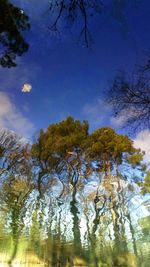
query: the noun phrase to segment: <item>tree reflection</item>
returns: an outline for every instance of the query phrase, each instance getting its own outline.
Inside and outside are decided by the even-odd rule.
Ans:
[[[145,201],[142,207],[148,217],[142,218],[141,214],[137,216],[135,206],[135,201],[144,199],[140,191],[139,185],[132,181],[130,176],[127,180],[123,176],[124,166],[134,172],[137,165],[140,176],[142,172],[142,152],[134,148],[131,140],[126,137],[118,135],[110,128],[103,128],[90,135],[88,131],[88,123],[77,121],[70,117],[64,121],[50,126],[45,132],[41,132],[37,141],[32,147],[20,144],[13,138],[7,139],[2,143],[0,151],[0,167],[1,179],[0,196],[1,200],[0,211],[3,218],[1,225],[1,237],[5,242],[6,250],[8,255],[6,260],[11,266],[15,261],[29,263],[37,263],[55,267],[62,266],[87,266],[94,267],[105,266],[110,267],[115,266],[130,267],[141,266],[145,253],[149,254],[150,249],[148,243],[149,224],[147,223],[149,214],[149,200]],[[0,254],[3,259],[3,244],[0,239]],[[142,246],[142,242],[146,243],[148,252]],[[149,256],[145,256],[145,267]]]

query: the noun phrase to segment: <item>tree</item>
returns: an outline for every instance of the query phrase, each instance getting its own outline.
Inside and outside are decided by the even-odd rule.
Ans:
[[[7,175],[13,174],[22,175],[28,176],[29,172],[29,170],[31,171],[30,151],[30,149],[29,145],[22,142],[22,138],[16,134],[12,131],[12,132],[8,130],[3,130],[2,132],[1,130],[0,141],[0,173],[1,177],[4,173],[5,174],[5,178],[7,178]]]
[[[3,163],[2,170],[0,174],[1,176],[1,180],[0,197],[2,208],[4,207],[5,212],[6,212],[9,219],[9,223],[13,242],[13,247],[12,254],[10,258],[9,263],[11,264],[16,255],[18,249],[19,239],[22,230],[24,226],[24,218],[26,214],[27,210],[26,205],[30,194],[33,188],[32,177],[32,170],[30,158],[29,147],[27,146],[23,146],[17,142],[12,135],[8,147],[2,145],[3,151]],[[6,138],[7,140],[10,138]]]
[[[15,257],[18,250],[18,244],[22,242],[20,236],[26,232],[30,242],[27,250],[36,254],[42,261],[52,265],[73,265],[73,258],[79,257],[86,261],[85,265],[98,266],[101,262],[101,265],[128,266],[130,262],[126,259],[131,256],[130,250],[127,243],[129,241],[131,246],[133,240],[133,251],[137,258],[139,255],[129,210],[129,202],[132,209],[134,203],[130,203],[132,194],[138,194],[136,190],[137,186],[132,186],[128,182],[122,182],[119,192],[116,188],[117,184],[113,180],[112,170],[116,170],[116,176],[121,177],[119,166],[126,164],[133,168],[142,167],[141,163],[143,155],[142,151],[133,147],[133,142],[127,136],[117,134],[114,129],[109,127],[99,128],[89,135],[87,122],[82,122],[71,117],[66,119],[54,124],[49,125],[45,131],[41,130],[36,141],[31,147],[16,145],[15,140],[10,138],[10,148],[2,147],[1,161],[6,158],[5,165],[5,175],[1,175],[1,186],[0,197],[3,214],[6,212],[6,217],[7,223],[4,229],[8,230],[13,240],[13,247],[9,263],[11,264]],[[91,167],[91,176],[96,171],[105,176],[110,186],[110,194],[102,181],[102,191],[97,193],[97,188],[91,187],[91,182],[84,187],[85,176]],[[67,190],[68,198],[64,206],[63,189],[58,198],[52,194],[44,194],[50,191],[53,179],[57,176]],[[87,230],[84,236],[84,241],[81,237],[81,232],[80,228],[82,224],[83,210],[85,211],[85,217],[87,221]],[[36,199],[36,188],[39,192],[39,196]],[[68,223],[68,217],[72,219],[72,223]],[[127,237],[129,230],[131,235],[127,241]],[[138,263],[133,265],[138,267]]]
[[[78,181],[81,169],[80,168],[82,164],[82,149],[83,143],[86,138],[88,134],[88,125],[86,121],[82,123],[78,120],[74,120],[72,117],[68,117],[67,119],[58,123],[50,125],[45,132],[41,131],[36,144],[33,144],[31,151],[32,156],[36,163],[40,167],[38,185],[40,192],[40,185],[42,181],[42,177],[46,174],[57,174],[60,179],[63,174],[63,180],[65,176],[71,185],[75,187]]]
[[[147,61],[143,66],[138,67],[138,69],[133,73],[131,77],[126,77],[125,73],[121,72],[118,73],[115,78],[112,85],[108,91],[107,100],[109,100],[113,107],[114,115],[120,124],[120,125],[129,127],[132,130],[137,131],[145,129],[150,129],[150,78],[149,80],[150,74],[150,56]],[[149,192],[148,186],[149,182],[148,180],[149,175],[145,176],[145,182],[143,183],[142,190],[143,193]],[[134,156],[134,160],[138,159],[139,155]]]
[[[10,3],[8,0],[1,0],[0,3],[0,42],[1,46],[0,55],[0,65],[3,67],[14,67],[17,65],[16,61],[16,57],[21,55],[28,50],[29,45],[28,45],[23,36],[23,31],[27,30],[30,28],[29,19],[27,15],[26,15],[24,11]]]
[[[63,184],[65,183],[71,192],[72,198],[70,205],[70,211],[72,215],[73,221],[73,227],[72,229],[74,237],[74,248],[75,256],[82,252],[79,222],[78,214],[79,212],[77,206],[76,207],[77,202],[76,198],[77,188],[78,183],[84,172],[86,167],[85,165],[83,144],[88,135],[88,123],[83,121],[83,123],[78,120],[74,120],[72,117],[68,117],[67,119],[55,124],[50,125],[45,132],[41,131],[38,139],[36,144],[33,145],[31,151],[33,159],[37,160],[37,165],[40,166],[39,174],[38,179],[38,187],[39,193],[42,197],[43,191],[42,193],[43,177],[45,174],[57,175]]]
[[[112,169],[116,169],[116,173],[118,176],[118,167],[124,163],[124,162],[128,163],[132,166],[134,167],[140,165],[143,158],[143,152],[139,149],[134,148],[133,143],[133,141],[129,139],[126,135],[120,135],[116,133],[114,129],[108,127],[104,127],[96,130],[90,135],[89,136],[86,143],[87,148],[86,153],[89,158],[89,160],[95,161],[97,165],[97,170],[101,172],[104,172],[106,177],[110,175]]]
[[[117,118],[121,125],[126,126],[130,126],[131,129],[138,130],[146,128],[150,129],[150,82],[149,78],[150,70],[147,63],[145,66],[141,68],[137,71],[128,79],[123,72],[118,73],[114,80],[112,85],[108,93],[108,98],[112,105],[114,110],[114,114],[116,118]]]

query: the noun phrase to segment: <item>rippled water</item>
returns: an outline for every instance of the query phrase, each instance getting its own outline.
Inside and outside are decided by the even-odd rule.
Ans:
[[[117,267],[150,267],[150,203],[148,199],[142,197],[136,192],[137,188],[135,187],[134,193],[129,191],[128,184],[123,184],[120,194],[115,193],[113,197],[109,195],[107,191],[103,191],[103,194],[99,194],[99,199],[95,202],[93,192],[84,193],[71,193],[62,200],[50,195],[45,195],[41,200],[35,192],[32,192],[26,201],[22,205],[18,202],[14,203],[7,202],[1,206],[0,241],[0,266],[50,266],[55,267],[64,266]]]
[[[107,1],[61,0],[28,1],[20,0],[0,0],[0,68],[0,127],[0,267],[6,266],[11,267],[19,266],[26,267],[42,266],[51,267],[71,267],[75,266],[102,267],[150,267],[150,193],[150,186],[149,153],[150,115],[150,85],[149,81],[150,67],[148,24],[150,6],[147,1],[127,1],[111,0]],[[130,127],[133,131],[132,140],[126,135]],[[141,151],[138,146],[145,150],[146,154]],[[64,120],[65,114],[71,115]],[[143,158],[148,164],[147,168],[144,163]],[[120,126],[131,126],[126,129]],[[144,54],[147,48],[149,53]],[[43,126],[43,130],[37,132]],[[123,134],[117,134],[116,130]],[[72,115],[79,119],[74,119]]]

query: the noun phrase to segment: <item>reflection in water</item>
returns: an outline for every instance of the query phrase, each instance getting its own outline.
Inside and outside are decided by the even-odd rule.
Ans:
[[[24,144],[28,141],[6,130],[0,130],[0,266],[26,266],[69,267],[78,266],[101,267],[150,267],[150,202],[147,197],[142,195],[150,192],[150,171],[143,162],[144,152],[134,147],[134,143],[125,135],[117,134],[115,130],[109,127],[98,128],[89,134],[89,125],[87,121],[82,122],[70,116],[65,120],[49,125],[47,129],[40,131],[34,143],[29,145]],[[148,135],[150,111],[149,80],[150,61],[144,66],[137,69],[129,81],[121,71],[110,85],[110,92],[98,93],[96,83],[99,66],[97,54],[101,55],[101,49],[108,50],[108,39],[98,36],[99,50],[91,56],[73,48],[73,44],[68,54],[68,46],[62,45],[61,53],[53,50],[53,37],[48,44],[48,38],[44,38],[47,29],[59,36],[59,27],[62,32],[63,39],[67,41],[69,31],[79,32],[78,42],[83,46],[89,47],[92,43],[90,29],[94,26],[92,35],[107,18],[106,28],[115,20],[126,36],[130,36],[125,16],[125,12],[131,17],[129,1],[92,1],[74,0],[46,1],[32,10],[32,1],[0,0],[0,66],[4,68],[16,67],[18,62],[22,69],[6,73],[6,81],[2,79],[0,96],[2,99],[0,103],[0,127],[5,126],[25,133],[34,128],[31,121],[27,97],[24,103],[19,93],[17,103],[22,112],[18,110],[9,97],[9,90],[17,88],[23,83],[22,92],[29,93],[32,88],[29,78],[33,86],[37,85],[37,102],[33,93],[33,100],[29,100],[29,105],[36,103],[37,115],[35,128],[39,127],[40,118],[45,118],[44,110],[48,110],[46,106],[51,106],[49,110],[57,111],[51,118],[60,117],[60,114],[74,113],[77,107],[78,115],[96,119],[96,125],[99,111],[109,124],[118,126],[131,124],[138,126],[140,131],[146,128],[135,138],[137,143],[141,143],[141,133]],[[109,64],[105,66],[105,57],[102,56],[102,69],[108,79],[113,75],[116,64],[127,63],[126,57],[120,61],[120,54],[115,56],[114,51],[125,51],[124,55],[131,54],[130,49],[121,50],[115,43],[110,42],[113,57],[108,60]],[[77,93],[72,89],[66,89],[66,81],[73,82],[75,86],[82,83],[82,75],[78,75],[81,68],[88,75],[83,86],[87,91],[77,89]],[[107,36],[113,40],[117,33],[116,26],[109,30]],[[18,57],[22,56],[28,49],[31,42],[31,50],[25,61],[18,61]],[[63,100],[67,95],[69,106],[61,110]],[[101,21],[96,20],[101,10],[105,13]],[[15,2],[21,2],[25,8],[14,6]],[[42,84],[46,86],[46,94],[41,94]],[[73,79],[67,75],[70,70],[74,71]],[[54,94],[48,94],[48,88],[54,88]],[[111,113],[111,106],[115,106],[115,117]],[[60,88],[59,84],[63,76],[66,77]],[[118,35],[118,45],[124,44]],[[129,71],[133,62],[131,57],[129,61]],[[26,33],[30,28],[29,18],[32,24],[31,32]],[[102,2],[108,2],[103,10]],[[89,90],[94,80],[93,91]],[[67,19],[69,25],[62,26]],[[95,61],[96,73],[92,68]],[[90,20],[96,14],[94,23]],[[147,30],[147,20],[143,24]],[[141,31],[137,30],[137,40]],[[24,117],[24,113],[28,113],[29,118]],[[30,18],[25,14],[28,9]],[[50,4],[48,11],[46,2]],[[55,78],[55,70],[59,70]],[[65,52],[69,55],[64,59]],[[105,78],[100,84],[105,84]],[[51,79],[49,73],[52,68]],[[144,183],[143,178],[146,173]]]
[[[49,126],[47,133],[41,132],[37,143],[31,147],[20,145],[12,138],[7,143],[1,151],[0,166],[0,213],[1,217],[0,226],[0,264],[6,264],[10,267],[23,265],[28,266],[38,266],[60,267],[86,266],[93,267],[149,267],[150,257],[150,202],[147,196],[142,196],[138,185],[129,178],[125,179],[121,174],[118,164],[123,165],[126,159],[125,153],[132,154],[130,160],[135,170],[135,164],[139,165],[140,151],[132,148],[132,144],[129,139],[115,134],[111,129],[101,129],[94,135],[94,139],[99,135],[101,141],[97,141],[98,150],[94,148],[86,155],[92,147],[88,145],[88,150],[84,150],[87,144],[83,142],[87,134],[87,124],[69,118],[59,124]],[[102,160],[96,163],[95,157],[99,159],[99,152]],[[110,131],[111,135],[105,135],[106,131]],[[116,139],[119,145],[115,148]],[[89,135],[89,143],[93,139]],[[104,141],[104,146],[98,146]],[[112,145],[112,133],[114,138]],[[55,134],[59,135],[56,139]]]
[[[80,191],[74,190],[67,194],[61,195],[61,199],[51,191],[50,195],[48,191],[40,198],[35,189],[33,190],[24,181],[12,179],[10,183],[4,184],[1,194],[3,198],[3,202],[1,206],[1,219],[0,231],[1,235],[0,240],[0,259],[3,267],[7,263],[11,266],[15,266],[15,264],[21,264],[27,266],[33,266],[37,264],[40,266],[83,266],[132,267],[142,266],[148,267],[150,259],[150,223],[149,204],[147,200],[141,204],[142,197],[136,196],[138,188],[134,183],[132,187],[132,191],[129,183],[121,180],[119,187],[115,176],[110,184],[108,180],[106,185],[106,181],[94,192],[89,190],[85,193],[85,188]],[[59,187],[59,183],[55,187]]]

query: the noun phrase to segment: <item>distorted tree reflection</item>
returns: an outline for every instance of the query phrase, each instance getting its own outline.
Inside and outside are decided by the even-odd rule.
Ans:
[[[140,241],[143,237],[147,241],[144,234],[148,229],[144,228],[140,220],[134,219],[134,210],[137,194],[141,201],[144,196],[140,195],[140,182],[136,183],[145,171],[142,160],[144,153],[139,149],[135,149],[132,141],[126,136],[117,134],[112,128],[107,127],[98,129],[89,134],[87,122],[76,120],[69,116],[66,120],[48,126],[45,131],[41,131],[35,143],[31,146],[16,142],[16,137],[8,138],[7,134],[1,137],[0,163],[1,187],[0,194],[1,200],[0,211],[3,216],[2,231],[5,241],[8,234],[8,245],[12,239],[12,245],[8,260],[10,264],[19,259],[19,251],[23,251],[29,260],[33,262],[44,263],[50,266],[72,266],[77,265],[95,267],[100,265],[110,267],[114,266],[133,267],[141,266],[142,258]],[[141,237],[134,229],[135,224],[143,232]],[[0,254],[2,246],[0,241]]]
[[[81,253],[82,249],[79,224],[78,211],[76,198],[77,190],[77,186],[86,168],[82,153],[82,149],[83,143],[86,138],[88,134],[88,125],[85,121],[82,125],[79,121],[75,121],[73,118],[69,117],[66,120],[54,125],[50,125],[45,133],[41,132],[38,140],[37,144],[33,145],[32,150],[33,157],[36,157],[41,163],[40,165],[42,169],[38,179],[38,186],[40,193],[41,191],[43,173],[44,174],[51,172],[58,177],[64,188],[64,182],[67,182],[67,186],[72,195],[72,199],[70,203],[70,211],[72,215],[73,219],[73,224],[74,244],[75,254]]]
[[[26,203],[31,192],[33,186],[31,180],[32,175],[31,172],[31,165],[29,159],[29,151],[28,146],[22,147],[22,145],[16,142],[15,138],[13,136],[7,137],[4,140],[2,134],[1,141],[3,144],[2,148],[3,152],[1,160],[2,165],[1,166],[1,181],[2,179],[1,185],[1,189],[0,194],[1,204],[6,214],[6,219],[8,216],[10,223],[9,221],[10,226],[11,234],[13,242],[13,248],[12,253],[10,257],[9,262],[11,264],[17,253],[18,245],[20,236],[22,232],[24,225],[24,218],[27,211],[26,207]]]

